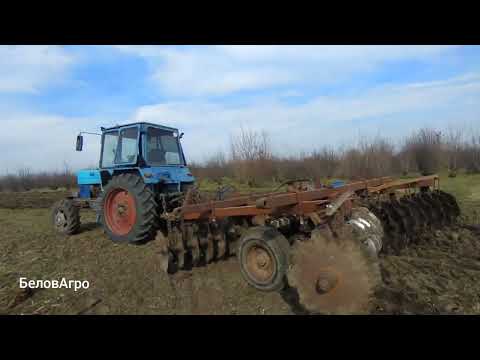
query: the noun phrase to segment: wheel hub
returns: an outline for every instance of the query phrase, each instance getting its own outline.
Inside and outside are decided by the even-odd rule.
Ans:
[[[128,210],[128,205],[125,203],[121,204],[118,204],[117,207],[117,212],[119,216],[123,216]]]
[[[274,275],[275,271],[275,263],[270,254],[267,250],[261,247],[257,246],[253,246],[247,253],[247,268],[249,272],[257,281],[262,282],[268,281]]]
[[[256,257],[257,259],[257,264],[259,267],[266,268],[270,261],[270,259],[268,255],[265,251],[261,249],[259,250],[257,249]]]
[[[136,221],[136,213],[135,200],[132,194],[123,189],[115,189],[108,194],[105,201],[104,209],[105,217],[107,225],[114,234],[119,235],[126,235],[131,231]]]
[[[316,289],[317,293],[321,294],[325,294],[335,289],[335,288],[338,284],[339,280],[339,275],[334,272],[330,270],[323,270],[319,272],[318,277],[316,283]]]
[[[62,211],[58,211],[55,217],[55,223],[57,227],[59,227],[63,226],[66,222],[66,218]]]

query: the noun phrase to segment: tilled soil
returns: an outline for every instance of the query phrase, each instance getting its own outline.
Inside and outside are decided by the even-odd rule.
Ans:
[[[236,260],[232,259],[169,277],[160,270],[158,253],[154,242],[142,246],[115,244],[108,240],[94,223],[94,215],[90,212],[82,212],[82,228],[80,234],[70,237],[63,237],[53,232],[49,209],[20,208],[19,201],[15,209],[6,209],[0,200],[0,246],[0,313],[5,314],[294,314],[293,310],[278,293],[262,293],[248,286],[242,278]],[[478,230],[456,226],[419,236],[419,243],[404,250],[397,256],[381,256],[380,263],[383,281],[378,288],[371,306],[371,314],[480,314],[480,234]],[[63,276],[68,280],[89,280],[89,289],[39,289],[29,292],[19,289],[19,277],[25,277],[29,280],[60,280]],[[25,203],[32,208],[35,201],[25,195]],[[64,195],[51,195],[50,200]]]
[[[182,272],[170,277],[161,270],[155,241],[141,246],[112,243],[94,223],[94,214],[82,211],[82,228],[78,235],[64,237],[54,233],[51,226],[50,211],[46,209],[0,209],[0,283],[0,314],[291,314],[289,307],[277,293],[263,294],[248,286],[241,276],[237,263],[234,258],[204,267],[197,268],[192,273]],[[21,276],[31,280],[87,280],[90,284],[88,289],[38,289],[28,294],[18,288]]]
[[[480,314],[480,245],[480,235],[477,231],[473,231],[458,226],[442,231],[438,230],[422,236],[420,244],[404,249],[399,256],[382,256],[380,262],[383,282],[376,293],[376,298],[372,307],[372,313],[411,314]]]

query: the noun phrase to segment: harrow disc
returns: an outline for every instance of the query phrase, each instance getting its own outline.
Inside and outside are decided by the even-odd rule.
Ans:
[[[460,209],[454,197],[447,193],[440,190],[435,190],[432,194],[443,207],[445,217],[449,225],[455,222],[456,218],[460,215]]]
[[[438,222],[440,227],[447,225],[447,218],[444,210],[444,206],[434,192],[426,192],[424,196],[427,197],[428,201],[432,204],[432,207],[436,213],[436,214],[438,218]]]
[[[461,213],[460,208],[454,196],[450,194],[440,190],[435,191],[443,200],[444,204],[446,204],[451,210],[453,216],[456,217],[460,216]]]
[[[436,202],[434,202],[429,192],[421,192],[417,194],[417,199],[428,209],[427,214],[429,215],[431,222],[431,226],[434,228],[438,228],[442,226],[443,221],[443,217],[441,212],[440,207]]]
[[[367,251],[370,255],[376,257],[382,248],[382,241],[384,233],[381,221],[370,211],[364,207],[358,207],[353,209],[350,218],[350,220],[346,223],[351,225],[353,235]]]
[[[171,269],[171,257],[170,255],[168,239],[161,230],[158,230],[156,234],[155,241],[158,247],[158,249],[157,253],[159,254],[160,260],[160,267],[164,272],[168,273]]]
[[[413,234],[415,234],[424,230],[426,226],[426,216],[421,208],[418,206],[410,195],[402,197],[399,201],[405,206],[411,217]]]
[[[205,259],[207,264],[211,263],[215,258],[214,239],[214,238],[213,234],[209,231],[207,235],[207,241],[205,251]]]
[[[390,254],[397,254],[404,248],[408,246],[412,243],[418,243],[422,233],[431,229],[435,229],[454,224],[457,218],[460,214],[460,210],[454,196],[439,190],[433,191],[424,191],[409,195],[406,195],[397,200],[396,199],[368,204],[369,209],[380,219],[385,230],[386,235],[383,248],[385,253]]]
[[[396,200],[393,205],[400,211],[402,222],[403,220],[406,235],[409,239],[413,236],[415,235],[416,225],[415,217],[413,215],[411,210],[404,202]]]
[[[302,307],[310,313],[331,314],[354,314],[366,312],[374,289],[379,280],[379,273],[378,264],[364,250],[353,234],[352,225],[346,224],[334,235],[326,228],[318,228],[314,230],[309,240],[296,242],[292,248],[291,265],[287,273],[288,285],[298,293],[298,301]]]
[[[384,248],[386,253],[398,253],[400,250],[408,245],[408,240],[406,228],[407,225],[402,212],[397,208],[395,203],[388,201],[386,201],[381,204],[382,209],[384,213],[384,227],[388,237],[388,242],[386,242]]]

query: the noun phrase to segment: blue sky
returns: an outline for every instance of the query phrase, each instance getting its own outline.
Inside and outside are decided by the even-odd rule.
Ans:
[[[229,137],[242,126],[268,131],[275,151],[282,154],[294,154],[324,146],[348,145],[360,135],[367,136],[383,135],[395,142],[415,129],[425,126],[440,128],[458,127],[477,132],[480,124],[480,47],[476,46],[0,46],[0,121],[4,126],[0,136],[0,174],[27,167],[35,171],[61,169],[66,162],[74,169],[97,165],[100,139],[92,136],[85,139],[85,152],[74,152],[75,137],[80,130],[98,131],[99,127],[136,121],[148,121],[176,127],[185,132],[184,145],[187,158],[200,161],[220,150],[228,150]]]

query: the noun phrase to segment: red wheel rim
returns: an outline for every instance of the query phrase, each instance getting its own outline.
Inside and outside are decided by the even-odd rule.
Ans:
[[[131,231],[136,221],[136,212],[135,199],[127,190],[121,189],[115,189],[108,194],[105,201],[104,210],[104,214],[106,222],[111,232],[117,235],[126,235]]]

